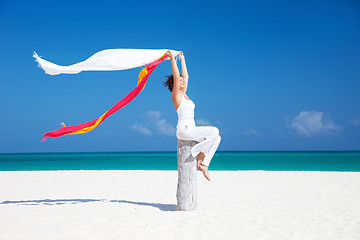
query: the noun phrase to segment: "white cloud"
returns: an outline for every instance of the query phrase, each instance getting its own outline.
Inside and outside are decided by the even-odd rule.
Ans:
[[[168,123],[166,119],[161,119],[161,112],[157,111],[148,111],[146,114],[147,118],[154,123],[157,129],[161,134],[169,136],[174,136],[176,132],[176,130],[172,125]]]
[[[247,136],[254,135],[252,136],[258,135],[258,133],[255,129],[251,128],[248,129],[240,132],[241,135]]]
[[[204,119],[196,119],[198,120],[194,120],[196,121],[196,125],[203,126],[207,126],[211,125],[209,121]]]
[[[140,124],[134,123],[136,124],[132,125],[131,129],[135,130],[146,136],[151,136],[152,134],[151,130],[150,130],[142,124]]]
[[[309,111],[301,111],[297,116],[291,119],[291,123],[289,125],[290,128],[292,128],[297,131],[300,135],[308,137],[318,134],[334,134],[341,130],[341,127],[335,124],[334,123],[334,122],[329,119],[325,117],[323,112]]]
[[[358,118],[350,120],[351,123],[356,126],[360,126],[360,118]]]
[[[160,119],[161,113],[160,111],[150,111],[146,112],[146,114],[147,118],[151,120],[156,119]]]

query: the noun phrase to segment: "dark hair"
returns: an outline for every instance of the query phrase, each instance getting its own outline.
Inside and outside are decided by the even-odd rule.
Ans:
[[[168,87],[168,88],[170,91],[171,93],[173,89],[174,80],[173,75],[169,75],[165,77],[168,79],[164,82],[164,86]]]

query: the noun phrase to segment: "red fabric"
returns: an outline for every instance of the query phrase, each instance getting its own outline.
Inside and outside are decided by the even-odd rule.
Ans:
[[[146,65],[147,73],[143,78],[136,88],[135,88],[128,94],[110,109],[107,111],[101,120],[100,123],[102,122],[108,117],[132,101],[141,91],[145,85],[147,81],[148,78],[152,72],[160,63],[166,59],[166,55],[164,55],[164,56],[157,60],[147,66]],[[93,126],[99,118],[98,118],[91,121],[84,123],[72,126],[67,127],[63,127],[54,131],[48,132],[44,134],[42,142],[43,141],[47,141],[45,140],[49,137],[58,137],[78,131],[85,128]]]

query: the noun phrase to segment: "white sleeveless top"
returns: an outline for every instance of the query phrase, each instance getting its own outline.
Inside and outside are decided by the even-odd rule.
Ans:
[[[195,126],[194,113],[195,105],[193,101],[189,100],[186,99],[182,93],[182,99],[180,105],[177,110],[178,118],[177,129],[179,128],[186,129],[186,127],[188,127]]]

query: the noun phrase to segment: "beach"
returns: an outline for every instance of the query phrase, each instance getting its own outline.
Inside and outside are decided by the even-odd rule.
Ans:
[[[281,171],[210,171],[212,182],[207,182],[199,171],[197,176],[198,196],[198,209],[194,211],[182,212],[176,210],[177,171],[147,171],[133,170],[81,171],[0,171],[0,239],[168,239],[360,239],[360,172]]]

